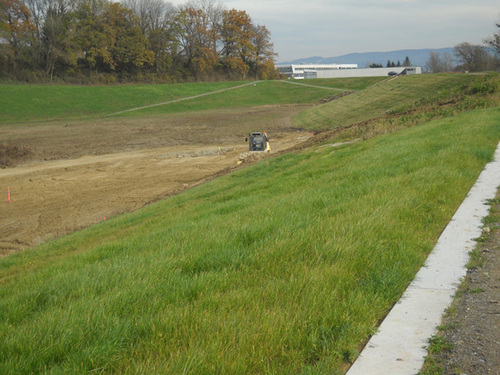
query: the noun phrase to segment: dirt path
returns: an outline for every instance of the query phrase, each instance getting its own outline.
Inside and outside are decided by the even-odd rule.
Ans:
[[[0,254],[5,255],[22,250],[85,227],[118,214],[135,210],[149,203],[183,191],[236,168],[243,159],[247,165],[259,158],[254,154],[249,157],[244,137],[251,131],[255,131],[255,120],[263,126],[257,130],[266,129],[271,141],[272,155],[307,140],[312,135],[289,128],[291,116],[301,108],[279,107],[246,109],[242,112],[224,111],[143,119],[105,120],[88,123],[49,123],[36,126],[36,132],[29,126],[2,127],[2,131],[7,131],[11,142],[29,147],[32,152],[30,157],[17,166],[0,170]],[[9,187],[11,202],[6,200]]]
[[[253,82],[247,83],[240,85],[223,89],[211,91],[211,92],[196,95],[177,99],[165,102],[144,106],[129,109],[113,113],[105,117],[114,116],[120,114],[126,113],[159,106],[168,105],[168,104],[180,102],[199,98],[216,94],[223,92],[241,88],[252,85],[256,85],[259,81],[255,81]]]

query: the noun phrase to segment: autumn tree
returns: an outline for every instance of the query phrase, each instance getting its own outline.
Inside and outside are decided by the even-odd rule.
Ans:
[[[232,74],[245,79],[250,69],[250,65],[254,63],[255,58],[256,48],[253,42],[255,39],[255,29],[248,14],[244,11],[240,11],[233,9],[223,13],[223,22],[221,30],[221,35],[222,45],[221,56],[222,62],[225,67],[228,74]]]
[[[146,38],[137,25],[133,11],[125,7],[118,3],[111,3],[104,16],[106,24],[110,26],[110,34],[108,34],[114,64],[113,68],[122,73],[126,71],[133,72],[142,67],[153,64],[154,55],[148,48],[148,44]]]
[[[157,73],[163,73],[170,70],[179,52],[179,41],[176,36],[179,34],[178,25],[178,17],[179,11],[169,2],[165,2],[162,0],[123,0],[122,4],[133,11],[136,16],[137,23],[143,34],[148,39],[149,49],[154,53],[154,71]]]
[[[254,54],[252,64],[250,68],[255,75],[255,79],[273,79],[278,78],[277,70],[276,70],[274,62],[277,55],[274,51],[274,46],[271,41],[269,29],[262,25],[256,25],[254,29],[252,42],[254,46]]]
[[[219,38],[218,30],[205,12],[201,9],[196,9],[190,7],[182,9],[180,16],[179,38],[183,51],[186,67],[191,70],[196,77],[200,78],[204,76],[206,77],[214,73],[218,62],[217,45]]]
[[[149,31],[146,36],[149,42],[149,46],[154,55],[154,70],[158,73],[163,73],[172,70],[178,58],[180,51],[180,42],[177,37],[179,28],[177,20],[178,14],[176,13],[171,13],[165,20],[162,26],[156,27]]]
[[[127,71],[135,73],[145,66],[151,66],[154,61],[154,54],[148,48],[149,44],[140,28],[136,17],[132,10],[125,7],[119,3],[114,3],[104,0],[85,0],[80,3],[77,13],[77,41],[81,51],[80,60],[88,68],[96,72],[118,72],[123,73]]]
[[[20,0],[0,0],[0,43],[2,38],[8,43],[0,48],[0,60],[7,70],[9,67],[15,70],[20,58],[22,51],[29,47],[32,42],[32,35],[35,31],[35,27],[31,19],[31,14],[28,8]]]
[[[29,43],[30,36],[34,30],[34,25],[32,22],[31,13],[24,3],[19,0],[0,0],[0,36],[8,42],[16,54],[24,45]]]
[[[228,11],[218,0],[189,0],[183,5],[176,7],[164,0],[54,0],[0,0],[0,67],[2,74],[22,76],[18,72],[26,72],[25,78],[46,76],[51,80],[55,77],[77,77],[81,80],[81,73],[88,72],[92,81],[94,73],[110,75],[103,78],[113,80],[112,75],[133,79],[140,74],[158,73],[155,78],[212,80],[211,79],[245,78],[251,76],[262,79],[276,78],[274,63],[275,55],[269,32],[265,26],[254,24],[246,12],[233,9]]]
[[[227,77],[238,78],[246,78],[249,74],[259,77],[276,77],[274,62],[275,55],[270,38],[270,34],[265,26],[254,25],[250,17],[245,11],[231,10],[224,10],[221,6],[217,6],[214,0],[192,0],[181,8],[181,24],[179,36],[186,65],[195,77],[199,78],[222,74]]]
[[[223,19],[223,13],[225,8],[222,4],[217,2],[217,0],[190,0],[180,9],[185,9],[189,8],[201,10],[205,15],[207,19],[207,25],[215,32],[219,29]]]
[[[109,5],[108,1],[104,0],[88,0],[81,1],[76,12],[76,32],[75,39],[80,51],[79,59],[82,64],[89,69],[89,72],[94,71],[98,74],[100,70],[106,69],[113,70],[115,66],[112,53],[112,45],[114,41],[111,37],[114,33],[112,32],[111,27],[106,21],[106,15]]]

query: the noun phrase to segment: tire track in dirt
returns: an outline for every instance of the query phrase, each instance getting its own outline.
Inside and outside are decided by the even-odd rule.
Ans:
[[[2,170],[0,177],[0,187],[10,187],[11,203],[4,199],[0,200],[0,255],[7,255],[45,242],[120,214],[136,210],[148,204],[178,193],[239,168],[240,156],[248,150],[247,145],[243,143],[220,146],[200,145],[178,146],[82,157],[74,159],[42,162]],[[275,155],[309,138],[310,134],[295,132],[276,134],[271,155],[262,153],[259,157],[267,157]],[[255,162],[260,158],[254,155],[241,165]]]

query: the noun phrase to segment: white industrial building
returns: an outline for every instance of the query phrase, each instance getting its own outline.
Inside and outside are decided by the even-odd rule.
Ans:
[[[386,76],[395,74],[400,75],[421,74],[422,72],[421,67],[401,67],[379,68],[363,68],[359,69],[356,64],[290,64],[288,65],[277,65],[278,70],[289,78],[300,79],[327,78],[363,77],[380,76]]]
[[[318,77],[318,73],[321,75],[328,75],[329,73],[339,71],[339,70],[356,69],[358,68],[357,64],[293,64],[289,65],[278,65],[277,67],[280,72],[284,74],[289,78],[301,79],[316,78],[322,78]]]

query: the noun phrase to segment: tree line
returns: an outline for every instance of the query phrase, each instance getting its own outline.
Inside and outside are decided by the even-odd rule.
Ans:
[[[228,9],[214,0],[191,0],[183,5],[175,6],[163,0],[124,0],[119,3],[108,0],[0,0],[0,78],[8,78],[32,82],[59,79],[67,82],[82,83],[145,81],[165,81],[169,82],[203,80],[240,79],[252,78],[265,79],[277,78],[274,60],[276,56],[268,29],[262,25],[255,24],[246,12],[234,9]]]
[[[460,43],[454,47],[454,54],[458,64],[456,66],[454,57],[448,53],[441,54],[438,52],[431,52],[426,64],[427,70],[433,73],[457,71],[467,71],[471,72],[488,71],[492,71],[500,69],[500,22],[495,25],[499,31],[492,36],[484,39],[484,45],[473,44],[466,42]]]
[[[407,55],[405,59],[402,64],[398,59],[397,63],[393,62],[395,61],[388,60],[386,66],[386,67],[390,68],[391,67],[408,67],[412,66],[412,64],[408,56]],[[384,67],[383,64],[375,63],[368,63],[367,66],[371,68],[382,68]]]

